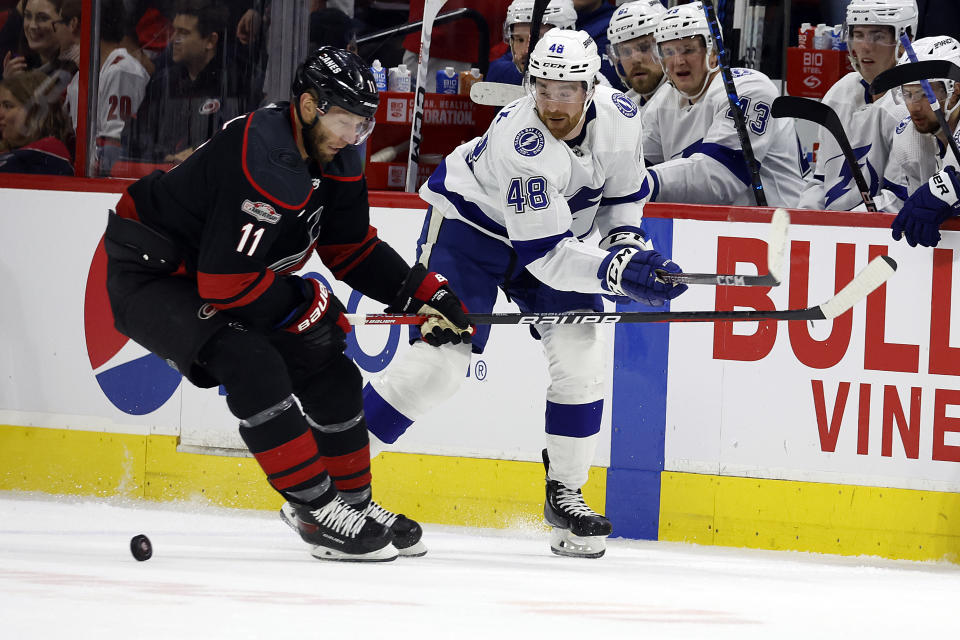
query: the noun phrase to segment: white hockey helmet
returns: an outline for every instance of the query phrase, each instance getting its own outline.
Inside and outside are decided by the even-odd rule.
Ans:
[[[701,2],[694,2],[678,6],[668,10],[661,16],[654,35],[658,45],[663,42],[695,36],[702,36],[705,42],[708,58],[714,50],[714,40]]]
[[[636,0],[624,4],[617,9],[611,17],[607,31],[607,36],[611,45],[630,40],[654,33],[661,18],[666,11],[659,0]]]
[[[916,34],[918,22],[918,10],[916,0],[851,0],[846,10],[845,31],[848,40],[852,35],[852,28],[857,25],[877,25],[894,27],[897,41],[906,32],[912,39]]]
[[[561,29],[573,29],[578,18],[572,0],[550,0],[543,14],[542,23]],[[508,6],[506,19],[504,26],[504,40],[509,43],[513,26],[517,24],[532,23],[533,19],[534,0],[515,0]]]
[[[935,60],[945,60],[960,66],[960,42],[949,36],[934,36],[919,39],[913,42],[912,45],[918,61]],[[954,90],[955,82],[947,78],[932,78],[928,82],[943,82],[949,102]],[[898,61],[899,66],[911,63],[908,53],[904,53]],[[959,104],[948,110],[946,105],[942,106],[951,114]]]
[[[540,38],[530,56],[528,74],[533,78],[569,81],[582,81],[586,83],[588,91],[593,87],[601,62],[595,41],[584,31],[560,30],[550,30]]]

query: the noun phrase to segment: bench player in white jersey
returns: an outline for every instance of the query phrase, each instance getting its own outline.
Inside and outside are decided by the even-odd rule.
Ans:
[[[751,177],[720,75],[717,51],[701,3],[696,2],[668,10],[662,17],[655,33],[660,59],[670,85],[659,90],[644,112],[643,150],[654,185],[651,201],[755,206]],[[760,166],[760,175],[768,203],[772,206],[796,207],[808,167],[802,156],[794,124],[791,120],[771,118],[771,103],[779,94],[772,82],[763,74],[753,69],[731,69],[738,95],[745,106],[745,119],[754,155]]]
[[[895,240],[905,239],[910,246],[936,247],[941,237],[939,229],[942,223],[960,213],[960,175],[957,162],[948,146],[947,133],[942,130],[919,84],[908,84],[900,89],[911,115],[898,128],[894,139],[888,171],[888,188],[898,191],[897,195],[906,199],[892,225],[892,235]],[[960,84],[948,79],[931,79],[930,85],[944,111],[955,141],[960,145]],[[920,39],[913,44],[918,60],[940,59],[960,64],[960,43],[947,35]],[[906,64],[910,60],[904,55],[899,64]]]
[[[526,66],[527,62],[531,24],[533,18],[534,0],[514,0],[508,7],[503,29],[504,40],[509,47],[509,52],[490,63],[485,81],[519,85],[523,83],[523,70]],[[552,28],[573,29],[576,23],[577,15],[572,0],[551,0],[546,7],[542,16],[541,35]]]
[[[665,75],[656,52],[654,33],[661,17],[667,11],[658,0],[638,0],[620,5],[612,16],[607,31],[609,43],[607,52],[615,70],[626,86],[630,87],[626,94],[640,107],[642,116],[647,105],[657,90],[665,84]]]
[[[910,115],[900,122],[894,133],[890,157],[884,177],[884,201],[892,203],[885,210],[895,212],[900,210],[908,196],[946,166],[957,168],[957,163],[948,145],[947,132],[943,131],[920,84],[908,84],[900,88],[901,96]],[[960,84],[948,79],[931,79],[930,86],[941,105],[956,142],[960,140],[960,108]],[[960,43],[948,36],[938,36],[920,39],[912,44],[919,61],[930,60],[944,60],[960,65]],[[898,64],[910,64],[910,58],[904,53]]]
[[[440,264],[469,312],[491,312],[499,286],[523,312],[600,311],[603,293],[656,306],[684,292],[686,285],[670,286],[656,279],[655,268],[680,273],[679,267],[650,248],[639,227],[650,186],[641,160],[641,124],[637,106],[624,94],[594,83],[601,62],[594,42],[585,32],[554,29],[543,35],[530,57],[526,95],[503,108],[484,136],[461,145],[445,158],[419,193],[430,206],[418,249],[418,260],[431,269]],[[544,462],[547,466],[545,517],[555,527],[550,548],[560,555],[595,557],[603,555],[611,522],[585,505],[581,492],[593,457],[602,413],[605,371],[601,333],[595,324],[535,326],[547,359],[550,379],[546,402]],[[471,361],[471,344],[428,349],[418,341],[364,389],[364,407],[369,431],[382,442],[394,443],[413,422],[457,390]],[[482,353],[491,325],[479,325],[472,341],[473,352]],[[597,230],[604,239],[598,244],[583,241]]]
[[[911,38],[916,34],[918,15],[916,0],[851,0],[846,12],[845,30],[850,60],[856,70],[845,75],[828,90],[822,101],[834,110],[843,126],[875,203],[879,209],[887,209],[891,205],[880,194],[883,178],[887,165],[894,131],[907,113],[891,91],[882,95],[872,95],[869,86],[877,75],[895,66],[900,48],[899,39],[906,32]],[[827,210],[852,210],[863,207],[861,196],[853,180],[852,172],[832,135],[821,129],[814,173],[800,199],[800,208]]]

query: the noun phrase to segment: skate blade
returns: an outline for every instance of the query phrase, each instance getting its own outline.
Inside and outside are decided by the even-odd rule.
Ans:
[[[574,535],[568,530],[554,528],[551,533],[550,546],[553,553],[560,556],[595,559],[603,556],[605,552],[605,536],[580,537]]]
[[[320,560],[329,561],[354,562],[388,562],[396,560],[399,554],[392,544],[389,544],[379,550],[358,554],[352,554],[346,553],[330,548],[322,546],[314,546],[310,552],[312,556]]]
[[[403,557],[421,557],[427,554],[428,549],[422,541],[418,541],[417,543],[404,548],[397,548],[399,555]]]

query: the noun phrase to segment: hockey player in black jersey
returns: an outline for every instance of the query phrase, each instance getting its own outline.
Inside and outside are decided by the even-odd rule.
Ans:
[[[292,102],[262,108],[230,122],[184,162],[168,172],[154,172],[129,187],[110,216],[105,235],[108,263],[107,287],[118,330],[166,360],[199,387],[225,386],[229,410],[240,420],[240,435],[277,491],[287,500],[280,514],[313,547],[312,554],[321,559],[380,561],[425,553],[418,523],[386,510],[372,500],[368,436],[362,408],[360,371],[344,354],[347,324],[340,301],[319,281],[294,275],[314,250],[337,278],[369,297],[386,304],[388,312],[431,314],[424,339],[434,345],[470,341],[470,329],[460,303],[441,276],[418,266],[412,268],[370,227],[366,183],[356,147],[369,134],[379,99],[374,80],[362,59],[344,50],[326,47],[314,51],[298,69],[292,88]]]

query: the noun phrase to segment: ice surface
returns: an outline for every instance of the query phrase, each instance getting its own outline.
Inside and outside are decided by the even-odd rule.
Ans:
[[[425,525],[428,556],[368,565],[315,561],[305,545],[273,514],[189,504],[162,504],[56,498],[41,495],[0,492],[0,638],[95,638],[99,640],[155,638],[275,638],[280,640],[367,638],[470,638],[683,639],[806,638],[829,639],[955,637],[960,570],[956,565],[732,549],[666,543],[610,540],[606,557],[598,560],[560,558],[549,553],[546,531],[496,531]],[[155,548],[152,560],[137,563],[129,552],[129,539],[138,532],[148,534]]]

